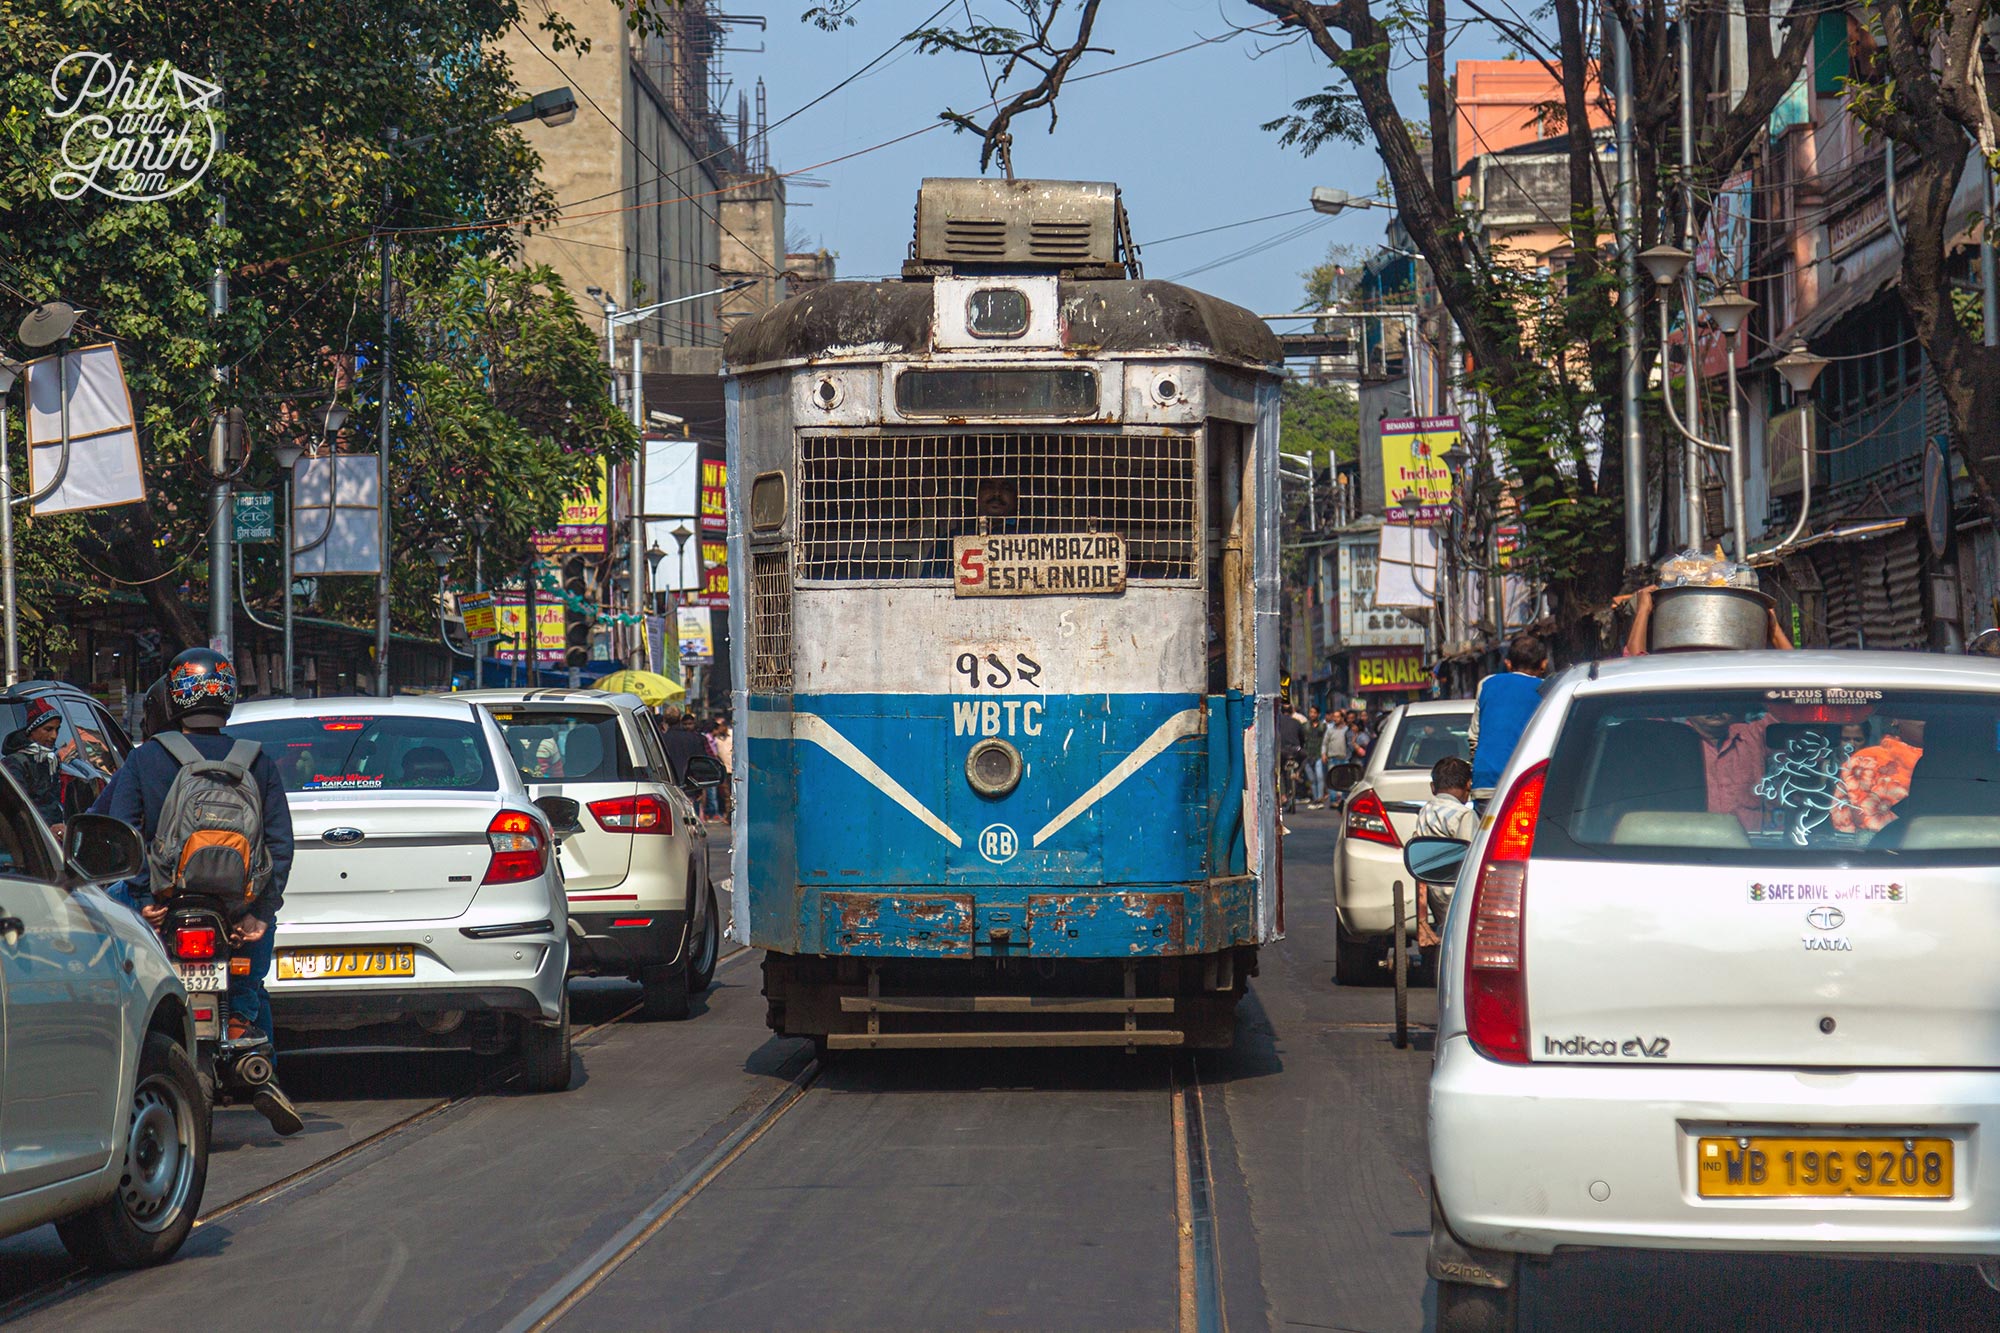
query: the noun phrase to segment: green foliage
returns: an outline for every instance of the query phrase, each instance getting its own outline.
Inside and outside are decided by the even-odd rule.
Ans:
[[[1356,458],[1359,436],[1358,402],[1354,393],[1344,385],[1315,386],[1299,380],[1288,380],[1282,385],[1280,450],[1311,457],[1317,467],[1324,468],[1330,457],[1349,463]]]
[[[1333,141],[1362,144],[1369,134],[1367,119],[1354,95],[1341,88],[1332,86],[1293,102],[1293,113],[1262,123],[1262,130],[1278,134],[1280,146],[1296,147],[1309,156]]]
[[[0,77],[0,308],[60,297],[86,310],[81,340],[117,342],[141,423],[150,502],[58,523],[29,522],[23,549],[45,542],[51,565],[93,583],[86,561],[133,585],[175,588],[169,603],[205,602],[205,442],[211,412],[242,406],[253,451],[242,485],[275,485],[271,445],[303,436],[305,413],[338,397],[352,412],[339,448],[375,451],[376,343],[381,325],[376,230],[398,227],[397,400],[390,448],[398,513],[394,566],[398,614],[421,633],[430,614],[435,566],[417,554],[433,536],[488,514],[508,542],[550,518],[588,455],[629,450],[634,434],[610,409],[595,343],[552,273],[509,270],[523,221],[546,217],[553,201],[538,180],[539,159],[514,128],[494,122],[526,93],[491,42],[517,23],[561,24],[558,18],[525,19],[515,0],[347,0],[269,8],[159,0],[0,0],[11,73]],[[60,126],[45,116],[55,62],[77,49],[169,62],[223,86],[228,145],[197,186],[160,203],[131,204],[88,193],[69,203],[51,197],[48,180],[59,165]],[[218,321],[207,317],[209,271],[219,265],[231,275],[230,311]],[[332,604],[343,611],[366,596],[364,580],[326,580]],[[275,592],[275,575],[252,566],[252,594]],[[403,136],[394,152],[384,136],[391,125]],[[210,367],[231,368],[218,386]]]
[[[1322,309],[1340,299],[1343,289],[1360,269],[1364,261],[1359,248],[1349,244],[1336,242],[1329,245],[1324,258],[1317,264],[1300,274],[1304,287],[1304,303],[1300,308],[1304,310]]]

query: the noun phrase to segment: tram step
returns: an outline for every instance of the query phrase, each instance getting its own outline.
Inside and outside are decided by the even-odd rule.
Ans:
[[[852,1013],[1108,1013],[1173,1013],[1176,1001],[1171,997],[1118,998],[1112,997],[1017,996],[883,996],[875,998],[849,995],[841,997],[841,1011]]]
[[[1181,1031],[1135,1030],[1030,1032],[1008,1031],[977,1032],[835,1033],[825,1037],[829,1049],[841,1049],[1127,1046],[1178,1046],[1185,1042]]]

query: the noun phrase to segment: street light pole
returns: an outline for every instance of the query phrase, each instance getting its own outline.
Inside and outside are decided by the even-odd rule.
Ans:
[[[1757,304],[1739,292],[1730,292],[1711,299],[1702,308],[1713,318],[1724,337],[1727,362],[1727,426],[1733,543],[1738,563],[1748,559],[1747,504],[1745,494],[1746,475],[1740,405],[1738,399],[1736,357],[1738,339],[1750,314]]]
[[[8,448],[8,423],[5,400],[13,384],[24,368],[23,364],[0,354],[0,602],[4,602],[4,682],[9,688],[19,682],[19,647],[14,546],[12,515],[11,466]]]

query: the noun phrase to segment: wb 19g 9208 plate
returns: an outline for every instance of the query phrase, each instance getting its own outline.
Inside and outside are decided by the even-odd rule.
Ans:
[[[1697,1143],[1697,1193],[1704,1198],[1858,1198],[1950,1199],[1954,1188],[1954,1143],[1947,1138],[1929,1137],[1748,1136],[1744,1137],[1702,1137]]]

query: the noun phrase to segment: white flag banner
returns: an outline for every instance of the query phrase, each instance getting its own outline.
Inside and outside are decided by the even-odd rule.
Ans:
[[[117,349],[111,344],[99,344],[32,361],[26,367],[31,488],[34,494],[48,493],[32,507],[38,516],[141,502],[147,497],[134,413]]]
[[[379,572],[378,458],[374,455],[340,455],[300,459],[294,471],[294,570],[296,575],[373,575]]]
[[[1385,607],[1429,607],[1433,605],[1437,590],[1438,545],[1435,530],[1426,527],[1386,524],[1380,529],[1374,604]]]

